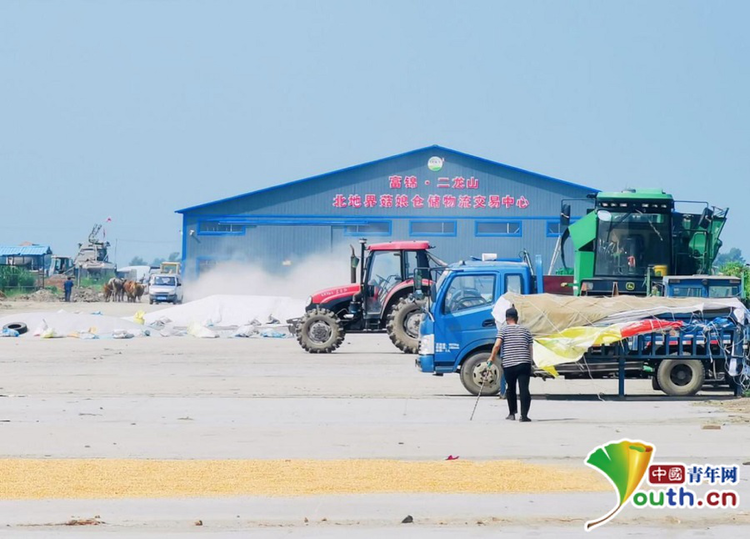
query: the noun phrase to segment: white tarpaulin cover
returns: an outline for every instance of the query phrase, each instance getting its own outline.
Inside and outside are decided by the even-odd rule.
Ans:
[[[679,298],[622,296],[610,297],[579,297],[547,294],[523,295],[508,293],[501,297],[495,305],[492,313],[498,325],[505,322],[505,311],[513,305],[519,311],[519,322],[528,328],[535,337],[552,335],[572,327],[613,324],[634,321],[667,314],[685,314],[721,310],[732,311],[739,320],[747,320],[748,311],[737,298]]]
[[[214,295],[202,299],[145,314],[145,324],[150,325],[162,319],[168,319],[174,327],[190,327],[193,323],[206,327],[238,327],[250,324],[255,320],[265,325],[271,317],[284,324],[288,319],[302,316],[305,311],[304,301],[287,297],[276,296],[228,295]]]
[[[744,322],[748,322],[748,311],[739,300],[731,298],[678,298],[621,296],[611,297],[579,297],[544,294],[536,295],[520,295],[508,293],[500,298],[493,309],[493,316],[499,325],[505,322],[505,311],[513,305],[518,311],[520,323],[529,328],[534,337],[534,363],[556,376],[555,365],[578,361],[591,346],[615,343],[630,335],[635,335],[646,332],[671,330],[668,326],[650,328],[659,324],[658,320],[645,320],[658,316],[669,319],[668,315],[703,313],[707,311],[732,312],[737,319]]]

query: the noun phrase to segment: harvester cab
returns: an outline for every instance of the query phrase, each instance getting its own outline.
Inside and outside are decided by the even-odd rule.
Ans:
[[[350,260],[351,284],[322,290],[308,297],[305,316],[293,323],[301,347],[311,353],[329,353],[338,348],[347,332],[375,332],[385,330],[395,345],[404,352],[417,353],[422,302],[414,297],[414,275],[419,269],[427,273],[431,267],[446,265],[428,251],[431,247],[427,241],[400,241],[367,245],[366,240],[360,240],[360,253],[358,257],[353,246]]]
[[[583,218],[569,224],[569,206],[563,206],[561,221],[563,240],[570,238],[575,251],[573,288],[577,295],[648,295],[656,284],[667,275],[685,275],[708,274],[721,246],[720,235],[726,220],[727,210],[710,206],[706,203],[688,203],[704,205],[700,213],[684,213],[676,210],[676,203],[672,196],[660,190],[629,190],[621,192],[599,193],[592,195],[594,206]]]

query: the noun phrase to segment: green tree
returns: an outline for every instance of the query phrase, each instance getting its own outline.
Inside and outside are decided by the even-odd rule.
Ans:
[[[736,261],[732,261],[726,263],[720,267],[720,273],[729,276],[742,277],[743,289],[743,296],[747,299],[750,283],[750,268],[742,262]]]
[[[721,253],[717,256],[715,264],[720,268],[721,268],[730,263],[735,262],[739,263],[740,265],[744,265],[746,262],[742,254],[741,249],[737,248],[730,248],[728,252]]]
[[[180,253],[178,252],[171,252],[168,258],[169,263],[170,262],[175,262],[180,261]]]
[[[137,256],[136,256],[131,259],[130,264],[132,266],[143,266],[147,265],[147,264],[146,260],[141,257]]]
[[[34,275],[25,269],[13,266],[0,266],[0,290],[8,290],[17,288],[21,289],[34,287],[36,279]]]
[[[152,262],[151,266],[153,267],[157,267],[161,265],[161,263],[165,261],[165,259],[163,258],[155,258]]]

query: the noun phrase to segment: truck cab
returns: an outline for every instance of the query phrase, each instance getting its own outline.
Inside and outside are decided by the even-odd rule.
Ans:
[[[689,297],[712,298],[743,298],[743,292],[742,280],[738,277],[719,275],[697,275],[693,276],[665,276],[662,282],[664,295],[668,297]]]
[[[430,291],[430,299],[425,307],[426,314],[420,326],[420,342],[417,366],[421,371],[441,375],[445,373],[460,372],[463,384],[470,393],[478,394],[484,378],[483,394],[497,394],[501,387],[501,372],[495,364],[487,371],[486,363],[497,335],[497,328],[492,313],[495,303],[506,292],[529,294],[534,292],[535,282],[529,264],[518,262],[492,261],[466,261],[446,267]]]

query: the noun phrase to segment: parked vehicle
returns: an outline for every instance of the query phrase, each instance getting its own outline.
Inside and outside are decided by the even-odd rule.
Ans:
[[[697,275],[693,276],[664,276],[661,286],[656,287],[657,294],[669,297],[734,298],[742,299],[744,295],[742,279],[738,277],[719,275]]]
[[[150,277],[148,295],[150,304],[166,302],[177,304],[182,303],[183,299],[183,287],[181,277],[175,274],[155,274]]]
[[[429,292],[431,298],[425,307],[426,314],[420,326],[420,343],[417,367],[423,372],[435,374],[458,373],[465,388],[472,394],[497,394],[501,386],[501,371],[495,362],[490,368],[486,364],[496,337],[497,330],[492,311],[497,300],[507,292],[526,294],[544,291],[544,278],[540,277],[541,261],[537,260],[535,273],[528,264],[492,261],[461,262],[447,267]],[[693,395],[707,382],[729,385],[736,390],[735,382],[727,373],[730,358],[743,362],[748,352],[746,343],[750,342],[750,329],[732,316],[732,308],[705,313],[702,321],[689,313],[683,317],[685,324],[679,330],[665,334],[657,332],[628,338],[614,344],[590,349],[581,361],[555,366],[558,374],[567,378],[588,378],[621,377],[621,392],[624,392],[624,378],[652,378],[654,388],[675,396]],[[421,272],[415,283],[419,290],[424,289]],[[536,376],[550,376],[544,371],[536,370]]]
[[[672,196],[660,190],[648,189],[617,192],[600,192],[591,196],[594,207],[583,217],[572,223],[570,204],[563,201],[561,213],[561,234],[558,249],[564,268],[572,273],[573,289],[576,295],[595,295],[606,296],[614,294],[646,296],[651,293],[650,285],[666,275],[685,276],[708,274],[722,244],[720,236],[727,219],[728,210],[711,206],[707,203],[685,202],[675,201]],[[575,250],[573,268],[569,268],[565,259],[565,244],[569,238]],[[676,204],[703,205],[699,213],[680,212],[676,208]]]
[[[331,353],[340,346],[347,332],[376,332],[385,330],[396,347],[407,353],[416,353],[418,347],[419,327],[422,317],[422,303],[413,297],[414,288],[413,277],[417,268],[444,267],[444,263],[429,252],[431,247],[427,241],[400,241],[367,245],[365,240],[360,240],[360,257],[356,257],[353,246],[350,261],[352,283],[316,292],[308,298],[305,315],[301,318],[287,321],[296,333],[298,341],[302,348],[311,353]],[[359,266],[360,272],[358,284],[356,271]]]
[[[162,274],[181,274],[181,263],[176,261],[164,261],[166,262],[161,262],[159,270]]]

